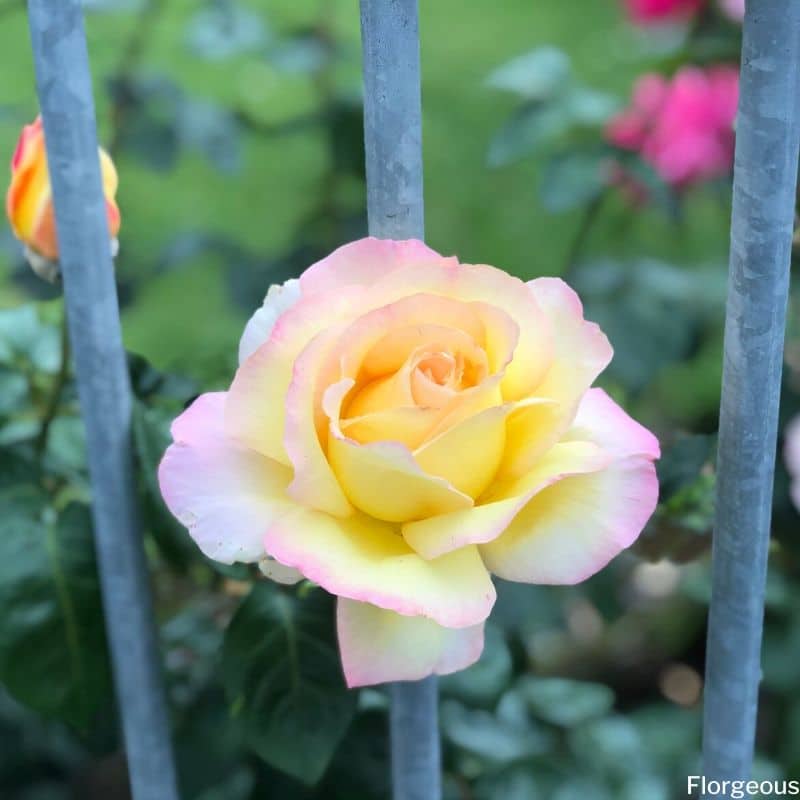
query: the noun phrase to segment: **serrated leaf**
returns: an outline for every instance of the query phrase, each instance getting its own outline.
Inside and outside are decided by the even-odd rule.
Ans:
[[[82,729],[87,729],[98,705],[109,700],[111,686],[103,624],[101,597],[96,571],[90,514],[85,506],[71,503],[60,515],[48,507],[46,495],[34,486],[21,486],[4,490],[0,496],[3,512],[0,522],[0,652],[0,680],[17,700],[43,714],[63,719]]]
[[[603,149],[586,152],[573,150],[554,156],[546,162],[541,182],[540,195],[545,209],[554,213],[560,213],[584,206],[594,200],[607,186],[609,181],[610,167],[609,154]]]
[[[232,2],[225,2],[197,11],[189,24],[187,34],[188,45],[196,55],[209,60],[221,60],[256,50],[267,41],[267,30],[261,17],[253,11]]]
[[[522,693],[531,711],[540,718],[553,724],[564,727],[571,727],[590,719],[602,716],[610,710],[614,703],[614,692],[608,687],[602,684],[578,681],[566,679],[526,676],[517,681],[517,687]]]
[[[519,109],[503,124],[490,141],[487,158],[489,166],[494,167],[506,166],[538,151],[541,146],[566,133],[569,129],[571,122],[569,114],[563,106],[555,103],[537,103],[532,105],[526,105]]]
[[[232,703],[234,713],[243,724],[247,743],[267,763],[307,784],[314,784],[322,777],[354,714],[357,695],[345,688],[337,650],[332,598],[320,589],[296,595],[265,582],[256,584],[233,618],[226,633],[222,651],[222,678]]]
[[[569,80],[571,71],[569,57],[560,49],[550,46],[544,46],[514,58],[492,71],[486,79],[486,85],[492,88],[513,92],[529,100],[542,100],[550,97]]]
[[[504,764],[537,755],[547,751],[550,744],[549,737],[534,725],[533,721],[502,718],[485,710],[471,710],[454,700],[443,702],[441,710],[441,723],[444,736],[453,744],[492,763]]]

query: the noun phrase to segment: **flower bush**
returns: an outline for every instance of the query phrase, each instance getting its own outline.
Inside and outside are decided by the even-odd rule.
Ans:
[[[669,80],[657,74],[648,74],[639,79],[634,89],[631,107],[613,118],[607,126],[607,136],[610,142],[620,148],[637,152],[645,162],[650,164],[666,183],[680,187],[730,174],[733,164],[734,146],[734,123],[738,100],[738,68],[724,65],[704,69],[693,67],[682,68]]]
[[[344,668],[350,686],[448,673],[473,663],[482,651],[484,622],[496,598],[489,574],[528,583],[571,584],[589,577],[635,540],[656,506],[658,491],[653,461],[660,455],[657,440],[591,383],[612,359],[611,345],[597,326],[584,320],[578,296],[559,279],[540,278],[526,284],[494,268],[446,259],[419,242],[366,239],[344,246],[282,287],[273,287],[245,330],[239,349],[240,367],[228,392],[202,395],[173,425],[173,440],[158,473],[165,501],[208,557],[227,563],[260,561],[279,580],[305,577],[338,596],[338,634]]]

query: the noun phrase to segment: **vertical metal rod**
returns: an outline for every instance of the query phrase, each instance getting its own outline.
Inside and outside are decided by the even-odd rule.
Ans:
[[[786,311],[800,141],[800,0],[748,0],[744,28],[734,183],[729,283],[726,316],[718,462],[717,517],[712,560],[713,583],[708,632],[703,747],[705,777],[717,780],[748,779],[752,764],[760,671],[760,657]]]
[[[82,414],[87,433],[88,455],[93,494],[92,509],[107,628],[134,800],[178,800],[176,782],[135,493],[130,438],[131,396],[121,332],[104,198],[102,192],[92,88],[80,0],[28,0],[29,22],[54,202],[66,307]]]
[[[418,5],[417,0],[360,0],[365,95],[364,108],[369,232],[374,236],[397,239],[424,238],[423,174],[422,167]],[[393,800],[439,800],[441,796],[441,759],[438,727],[437,682],[433,677],[422,681],[398,683],[391,686],[391,736]]]

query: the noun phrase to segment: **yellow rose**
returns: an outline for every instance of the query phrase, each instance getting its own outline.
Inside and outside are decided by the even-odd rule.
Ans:
[[[203,395],[173,424],[173,442],[162,461],[159,477],[165,501],[208,557],[224,562],[260,562],[266,574],[285,582],[305,577],[338,596],[338,631],[345,676],[351,686],[455,671],[477,660],[483,645],[483,624],[496,598],[490,572],[512,581],[573,584],[590,576],[636,539],[656,505],[658,489],[653,460],[659,456],[658,440],[591,384],[612,358],[611,345],[597,326],[584,320],[580,300],[561,280],[544,278],[525,283],[493,267],[469,265],[439,255],[420,242],[366,239],[344,246],[281,287],[273,287],[246,328],[240,346],[240,366],[229,391]]]

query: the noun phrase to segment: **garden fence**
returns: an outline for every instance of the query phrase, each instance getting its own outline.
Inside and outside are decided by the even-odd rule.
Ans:
[[[717,520],[713,544],[713,584],[709,622],[704,711],[704,775],[710,779],[748,779],[753,753],[781,371],[800,137],[800,0],[748,0],[744,26],[740,102],[737,131],[730,261],[719,438]],[[93,494],[93,517],[106,620],[134,800],[178,800],[178,792],[134,488],[131,445],[131,395],[122,338],[99,166],[92,86],[80,0],[28,0],[29,21],[53,193],[69,329],[88,448]],[[361,0],[365,96],[364,100],[369,229],[374,236],[393,238],[424,237],[423,214],[418,0]],[[436,681],[429,680],[392,686],[391,732],[394,800],[435,800],[441,793]]]

